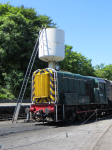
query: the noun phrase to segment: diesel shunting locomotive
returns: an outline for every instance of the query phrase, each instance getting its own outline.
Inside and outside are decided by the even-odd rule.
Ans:
[[[31,90],[32,104],[29,110],[33,119],[47,121],[52,121],[56,122],[61,121],[65,121],[69,123],[73,122],[76,117],[81,121],[83,121],[97,109],[100,116],[104,111],[106,114],[106,111],[111,105],[112,100],[110,96],[111,90],[111,82],[109,81],[94,77],[84,76],[77,74],[75,74],[68,72],[57,71],[53,69],[47,68],[45,69],[39,69],[34,72],[32,76],[32,85]]]

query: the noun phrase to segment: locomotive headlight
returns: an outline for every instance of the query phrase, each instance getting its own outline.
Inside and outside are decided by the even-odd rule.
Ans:
[[[45,114],[49,115],[47,114],[49,114],[49,109],[47,108],[45,108]]]

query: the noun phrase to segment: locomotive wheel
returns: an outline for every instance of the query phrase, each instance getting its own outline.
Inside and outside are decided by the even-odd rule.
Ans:
[[[73,123],[73,122],[75,118],[75,113],[70,111],[68,112],[70,113],[66,114],[66,118],[65,121],[69,124]]]
[[[65,121],[69,124],[73,123],[74,119],[74,117],[69,117],[71,118],[67,118]]]
[[[81,120],[81,122],[85,121],[86,117],[87,117],[87,113],[79,113],[77,116],[80,122]]]

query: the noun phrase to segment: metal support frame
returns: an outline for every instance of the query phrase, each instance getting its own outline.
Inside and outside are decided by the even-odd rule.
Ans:
[[[33,89],[32,91],[33,83],[33,76],[32,74],[31,81],[31,102],[33,102],[33,97],[32,95],[33,91],[32,93]]]
[[[27,113],[27,123],[29,120],[29,113]]]
[[[30,120],[32,120],[32,112],[30,112]]]
[[[32,53],[29,63],[27,69],[23,82],[21,88],[17,102],[17,105],[16,105],[12,120],[13,123],[15,119],[16,121],[18,118],[19,113],[20,109],[23,99],[26,89],[27,85],[31,72],[33,66],[37,53],[39,49],[38,41],[40,37],[40,34],[39,35],[38,37]],[[41,34],[42,31],[42,36],[44,31],[43,28],[43,26],[40,31]],[[41,42],[42,37],[40,40]],[[44,28],[45,30],[46,28],[47,27]]]
[[[58,122],[57,111],[57,105],[55,105],[56,109],[56,122]]]
[[[54,72],[54,77],[55,89],[55,104],[56,102],[56,77]]]
[[[16,110],[17,113],[15,114],[15,118],[18,118],[19,112],[21,106],[22,105],[18,103],[18,106]],[[17,119],[14,120],[17,121]]]
[[[48,55],[49,55],[48,45],[47,34],[46,29],[45,27],[45,31],[46,39],[46,43]]]
[[[63,122],[65,119],[65,107],[63,103]]]

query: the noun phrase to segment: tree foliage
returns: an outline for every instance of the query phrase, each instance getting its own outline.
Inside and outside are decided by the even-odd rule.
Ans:
[[[92,67],[91,60],[84,56],[80,53],[79,53],[72,51],[72,48],[74,47],[67,45],[65,45],[65,59],[61,62],[59,62],[59,65],[61,69],[72,72],[73,73],[89,76],[93,76],[94,68]]]
[[[19,79],[22,80],[26,71],[27,66],[30,59],[31,55],[32,52],[38,36],[39,30],[40,32],[41,27],[46,25],[47,28],[52,27],[52,28],[56,27],[56,25],[50,17],[44,15],[40,15],[35,12],[35,9],[31,8],[25,8],[24,6],[18,7],[16,7],[12,6],[8,3],[4,4],[0,4],[0,84],[6,88],[7,88],[7,85],[10,85],[10,89],[14,94],[18,93],[17,89],[19,89],[16,87],[20,87]],[[38,59],[38,57],[37,57],[34,64],[33,69],[34,71],[38,68],[43,68],[47,67],[47,64]],[[30,81],[29,84],[30,86]]]
[[[30,8],[18,7],[14,7],[8,4],[0,4],[0,16],[1,14],[0,21],[0,49],[1,63],[3,67],[8,68],[16,68],[17,70],[19,69],[24,71],[24,70],[26,67],[30,58],[32,50],[35,44],[36,40],[37,39],[39,30],[42,25],[49,27],[55,27],[55,25],[50,18],[51,17],[41,15],[37,15],[34,9]],[[39,66],[42,65],[40,61],[38,59],[37,61]],[[4,60],[5,58],[5,62]]]
[[[105,66],[102,62],[100,65],[96,65],[95,67],[95,71],[94,72],[95,76],[99,77],[100,78],[109,79],[107,80],[112,80],[112,64],[108,65]]]

